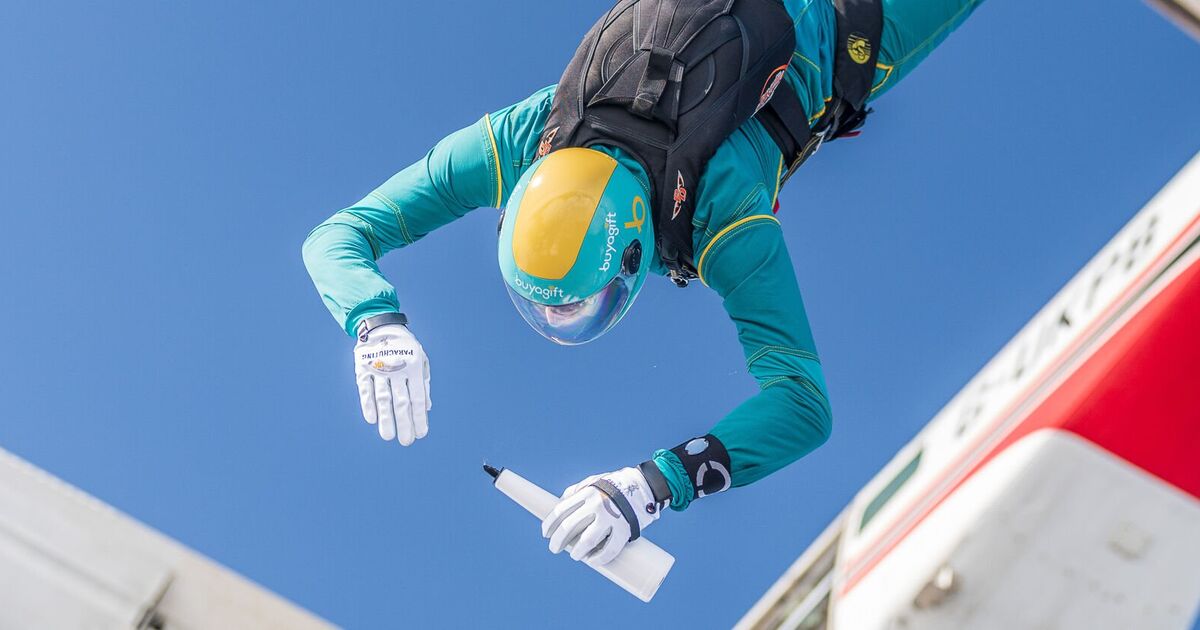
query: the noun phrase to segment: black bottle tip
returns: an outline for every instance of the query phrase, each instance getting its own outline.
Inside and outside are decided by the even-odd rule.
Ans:
[[[498,469],[484,462],[483,466],[483,470],[488,474],[495,480],[500,474],[503,469]]]

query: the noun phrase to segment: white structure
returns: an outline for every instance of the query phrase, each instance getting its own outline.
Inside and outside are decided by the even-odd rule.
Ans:
[[[324,630],[332,626],[7,452],[0,449],[0,629],[148,629],[163,630],[237,629]]]
[[[1147,0],[1150,4],[1156,8],[1177,25],[1195,38],[1200,39],[1200,0]]]
[[[1199,154],[1010,341],[856,497],[822,535],[739,622],[738,628],[996,630],[1019,628],[1098,629],[1189,628],[1200,604],[1200,158]]]

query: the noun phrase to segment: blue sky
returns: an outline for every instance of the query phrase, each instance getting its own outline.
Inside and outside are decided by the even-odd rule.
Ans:
[[[607,3],[589,1],[568,12],[552,0],[499,3],[130,2],[103,4],[11,0],[0,6],[0,200],[4,224],[0,232],[0,445],[336,623],[352,627],[605,627],[632,620],[653,627],[721,627],[736,620],[853,495],[1200,146],[1199,47],[1138,1],[988,2],[913,74],[883,98],[863,137],[828,146],[782,192],[780,213],[824,363],[835,414],[834,438],[817,453],[755,485],[667,514],[647,534],[679,560],[653,605],[643,605],[583,568],[546,552],[535,522],[491,489],[478,465],[486,457],[557,491],[589,474],[629,465],[705,430],[756,389],[717,296],[701,287],[683,291],[652,281],[625,322],[600,342],[577,348],[554,347],[527,329],[509,304],[495,266],[495,212],[483,209],[383,261],[433,365],[431,435],[410,449],[383,443],[359,415],[348,339],[325,312],[302,267],[299,246],[310,228],[422,155],[441,136],[556,80],[581,33]]]

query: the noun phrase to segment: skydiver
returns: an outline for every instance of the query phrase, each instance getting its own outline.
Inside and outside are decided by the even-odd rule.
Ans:
[[[974,11],[982,0],[742,0],[720,3],[695,0],[621,0],[589,30],[559,82],[443,138],[425,157],[395,175],[362,200],[327,219],[308,235],[302,253],[313,282],[333,316],[356,341],[354,359],[363,415],[383,437],[406,446],[426,436],[431,405],[429,363],[376,260],[479,207],[502,208],[497,259],[509,294],[520,315],[544,338],[564,346],[591,342],[612,328],[630,309],[649,272],[667,277],[680,287],[697,278],[721,296],[760,391],[717,422],[707,434],[656,452],[643,463],[587,478],[567,489],[541,528],[555,554],[576,539],[571,558],[608,562],[669,508],[680,512],[696,499],[757,481],[818,448],[831,433],[831,413],[821,366],[775,209],[782,183],[824,142],[857,134],[873,101],[897,84]]]

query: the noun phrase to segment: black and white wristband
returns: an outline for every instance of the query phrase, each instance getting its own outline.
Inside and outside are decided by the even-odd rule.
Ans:
[[[378,315],[366,318],[360,321],[356,327],[356,333],[359,341],[366,342],[370,331],[381,326],[391,324],[398,324],[407,326],[408,322],[405,313],[393,312]]]
[[[725,446],[714,436],[710,434],[695,438],[669,450],[679,458],[694,489],[694,499],[724,491],[730,488],[732,483],[730,458]]]

